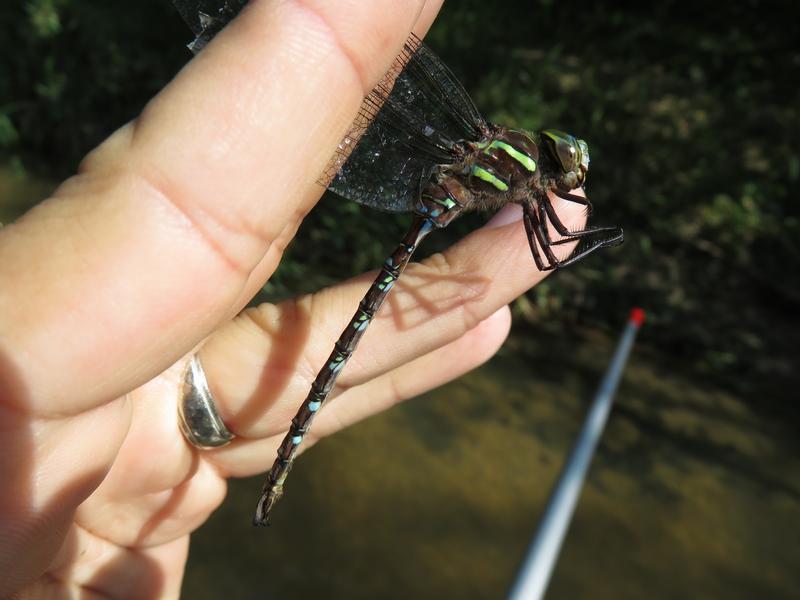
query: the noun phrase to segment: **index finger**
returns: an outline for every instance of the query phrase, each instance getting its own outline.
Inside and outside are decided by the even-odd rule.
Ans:
[[[315,0],[276,2],[256,0],[152,101],[137,120],[119,130],[86,159],[79,175],[61,185],[52,198],[0,233],[0,279],[8,282],[0,299],[0,349],[19,383],[2,395],[6,401],[40,414],[70,414],[104,402],[148,380],[190,349],[241,304],[254,270],[263,278],[277,265],[283,246],[322,190],[314,183],[358,109],[362,96],[378,81],[396,55],[423,8],[422,0],[360,2],[356,0]]]

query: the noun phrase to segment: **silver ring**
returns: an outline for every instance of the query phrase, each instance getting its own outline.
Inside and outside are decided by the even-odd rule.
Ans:
[[[183,434],[192,445],[201,449],[216,448],[227,444],[235,437],[227,428],[220,417],[210,391],[204,371],[197,354],[193,354],[184,376],[178,407],[179,425]]]

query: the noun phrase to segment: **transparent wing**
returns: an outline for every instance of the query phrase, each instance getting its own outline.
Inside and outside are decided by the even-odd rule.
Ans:
[[[173,0],[173,3],[196,37],[188,46],[191,51],[196,54],[228,23],[239,13],[248,0]]]
[[[426,46],[413,33],[387,74],[365,99],[355,121],[320,179],[320,183],[339,195],[370,207],[393,212],[410,210],[419,192],[420,183],[428,179],[437,166],[451,164],[461,159],[467,150],[466,143],[483,138],[488,127],[463,87],[443,62]]]

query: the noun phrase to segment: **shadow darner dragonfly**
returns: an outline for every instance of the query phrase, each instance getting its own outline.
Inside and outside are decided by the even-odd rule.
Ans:
[[[523,206],[523,221],[533,258],[539,270],[546,271],[570,265],[602,247],[622,243],[623,235],[621,228],[593,226],[571,231],[562,223],[547,193],[591,209],[590,201],[572,192],[583,185],[590,164],[587,142],[551,128],[537,134],[496,125],[485,121],[462,86],[444,63],[412,33],[386,76],[364,100],[359,114],[319,182],[342,197],[383,211],[412,213],[412,223],[401,243],[387,260],[311,386],[311,390],[292,421],[266,479],[253,523],[267,526],[269,513],[283,492],[283,487],[301,442],[335,384],[336,379],[418,245],[431,232],[446,226],[463,211],[496,210],[512,202]],[[244,6],[247,0],[173,0],[197,38],[188,47],[198,53]],[[558,258],[554,250],[566,244],[575,245],[565,258]]]

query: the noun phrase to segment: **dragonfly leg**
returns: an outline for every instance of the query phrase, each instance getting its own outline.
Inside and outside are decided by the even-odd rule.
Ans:
[[[547,214],[548,219],[558,233],[563,239],[552,241],[545,226],[544,233],[549,245],[558,245],[571,242],[578,238],[600,234],[606,232],[610,233],[609,239],[614,240],[618,238],[621,241],[622,230],[618,227],[610,226],[595,226],[587,227],[581,230],[571,231],[564,225],[549,199],[550,198],[541,198],[538,202],[541,214],[542,210]],[[569,194],[574,198],[584,199],[579,197]],[[564,197],[559,193],[559,197]]]
[[[538,198],[535,208],[529,204],[524,207],[524,221],[536,267],[543,271],[564,267],[574,263],[600,248],[621,243],[623,239],[622,229],[617,227],[588,227],[581,230],[571,231],[563,224],[548,197]],[[552,251],[552,247],[577,241],[581,243],[576,251],[565,259],[558,259]],[[562,239],[552,240],[547,225],[548,220]],[[583,198],[570,194],[571,198],[564,198],[584,205]],[[546,258],[546,263],[539,252],[539,247]]]
[[[619,231],[616,235],[590,241],[581,248],[581,247],[567,258],[559,261],[555,267],[560,268],[565,267],[575,263],[597,250],[601,248],[622,243],[623,239],[623,232],[621,228],[615,228]],[[563,243],[562,239],[557,243]]]
[[[562,238],[555,241],[548,240],[549,245],[554,246],[576,241],[580,242],[575,252],[562,260],[557,261],[556,267],[564,267],[575,263],[600,248],[621,243],[623,239],[623,231],[620,227],[606,226],[587,227],[581,230],[571,231],[562,223],[549,198],[540,199],[540,205],[544,210],[550,222]]]
[[[534,206],[527,204],[523,206],[523,221],[534,261],[537,267],[541,271],[548,271],[556,268],[555,262],[557,262],[549,248],[543,229],[541,221]],[[539,249],[540,247],[545,254],[548,261],[549,262],[545,263]]]
[[[591,214],[593,207],[591,202],[588,198],[574,194],[557,190],[553,192],[559,197],[563,199],[569,201],[580,204],[586,207],[586,212],[587,216]]]

